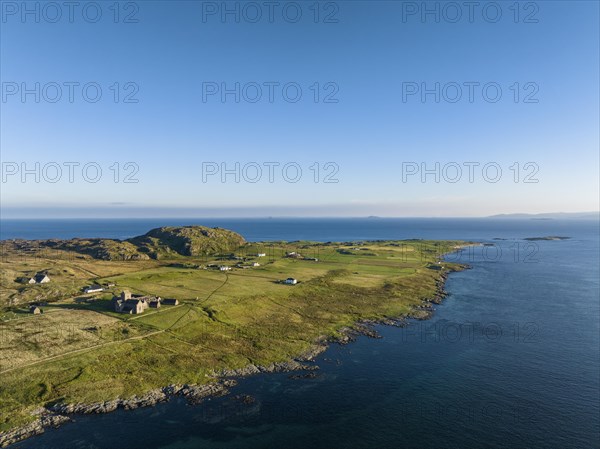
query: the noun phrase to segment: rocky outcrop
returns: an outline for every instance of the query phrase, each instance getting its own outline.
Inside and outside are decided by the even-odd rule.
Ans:
[[[235,400],[243,404],[248,405],[252,404],[256,402],[256,398],[250,395],[244,394],[240,394],[242,395],[238,395],[234,396],[234,400]]]
[[[380,321],[372,320],[363,320],[363,321],[356,323],[351,327],[345,327],[339,330],[337,335],[329,339],[329,342],[345,345],[355,341],[358,336],[366,336],[370,338],[381,339],[381,335],[374,329],[370,326],[374,324],[380,324]]]
[[[308,365],[292,359],[291,361],[274,363],[267,366],[260,366],[251,364],[239,369],[231,370],[223,370],[219,372],[219,377],[243,377],[263,373],[276,373],[296,371],[310,371],[319,369],[318,365]]]
[[[314,345],[307,351],[296,358],[297,362],[313,362],[317,356],[326,351],[328,347],[326,339],[322,338]]]
[[[318,377],[317,373],[313,371],[310,372],[302,374],[293,374],[287,377],[290,379],[296,380],[301,379],[314,379]]]
[[[34,414],[38,416],[34,422],[19,428],[0,434],[0,448],[42,433],[49,427],[57,427],[72,420],[66,415],[110,413],[120,408],[126,410],[132,410],[142,407],[149,407],[168,400],[172,397],[178,396],[185,397],[190,404],[198,404],[208,397],[216,397],[225,395],[229,392],[229,388],[237,384],[236,380],[229,379],[224,381],[201,385],[191,385],[187,384],[177,385],[170,385],[166,387],[152,390],[141,396],[135,396],[125,399],[118,399],[96,403],[58,404],[37,410]]]
[[[37,435],[44,433],[46,428],[57,427],[72,420],[69,417],[52,413],[45,409],[41,409],[33,413],[38,416],[33,422],[22,427],[6,432],[0,434],[0,448],[4,447],[31,437]]]
[[[153,406],[159,403],[168,401],[171,397],[178,396],[184,397],[191,403],[198,404],[205,398],[211,396],[215,397],[224,395],[229,392],[228,388],[238,384],[233,380],[224,380],[226,381],[212,383],[203,385],[192,385],[188,384],[176,385],[171,385],[158,389],[152,390],[141,396],[135,396],[125,399],[117,399],[103,402],[86,404],[82,403],[74,404],[55,404],[48,409],[54,413],[65,414],[91,414],[108,413],[121,408],[125,410],[131,410],[143,407]]]

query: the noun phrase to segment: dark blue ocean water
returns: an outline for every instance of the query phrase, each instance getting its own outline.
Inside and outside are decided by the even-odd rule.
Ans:
[[[0,220],[0,240],[8,239],[89,238],[95,237],[123,239],[144,234],[150,229],[162,226],[200,225],[212,227],[218,226],[240,232],[247,240],[256,241],[279,240],[305,240],[328,241],[419,238],[440,239],[467,239],[482,240],[494,238],[519,238],[542,235],[559,234],[579,229],[591,229],[597,221],[589,220],[546,220],[491,218],[332,218],[261,218],[239,219],[157,218],[155,219],[58,219],[54,220],[8,219]]]
[[[428,321],[414,322],[405,328],[377,327],[384,338],[377,341],[363,337],[345,347],[334,345],[317,360],[321,369],[316,379],[291,380],[288,374],[260,375],[240,381],[229,396],[191,407],[179,399],[148,409],[76,418],[76,422],[14,446],[21,448],[375,448],[600,448],[600,348],[599,227],[596,221],[476,219],[437,219],[273,220],[197,220],[193,222],[235,229],[251,240],[277,239],[350,240],[358,239],[455,238],[495,242],[497,247],[462,255],[462,259],[474,268],[450,276],[446,287],[451,294]],[[132,221],[29,223],[2,223],[2,238],[21,237],[33,238],[87,236],[127,237],[145,232],[151,226],[190,223],[186,221],[138,220]],[[521,238],[542,235],[570,235],[570,240],[537,242],[531,247]],[[232,397],[243,392],[257,397],[253,405],[242,405]]]

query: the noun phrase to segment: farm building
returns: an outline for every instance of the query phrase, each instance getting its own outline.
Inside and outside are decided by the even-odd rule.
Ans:
[[[105,289],[102,286],[95,284],[89,286],[84,288],[84,292],[87,293],[92,293],[101,292]]]
[[[115,298],[113,298],[113,303],[115,312],[131,314],[140,314],[144,312],[149,306],[147,302],[143,299],[131,299],[123,300]]]
[[[143,295],[132,295],[129,291],[125,290],[118,296],[113,297],[111,304],[115,312],[130,314],[140,314],[149,308],[157,309],[164,305],[178,305],[179,301],[176,299],[163,299],[157,296]]]
[[[41,284],[50,282],[50,278],[44,273],[37,273],[36,275],[28,279],[27,282],[29,284]]]
[[[123,291],[119,297],[113,297],[112,304],[115,312],[130,314],[140,314],[150,307],[156,308],[160,307],[161,298],[153,296],[132,296],[129,291]]]

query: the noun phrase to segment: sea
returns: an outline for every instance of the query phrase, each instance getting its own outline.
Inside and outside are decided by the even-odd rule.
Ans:
[[[36,239],[86,237],[129,238],[159,226],[198,224],[232,229],[252,241],[279,240],[349,241],[383,239],[462,239],[486,244],[448,257],[471,265],[471,269],[451,274],[445,287],[450,294],[427,321],[412,321],[405,327],[375,326],[383,339],[361,337],[346,346],[334,344],[316,359],[320,369],[315,378],[294,378],[293,373],[261,374],[240,380],[229,395],[192,406],[178,398],[154,407],[90,416],[75,416],[74,422],[11,446],[15,448],[196,449],[282,448],[286,449],[385,448],[544,448],[573,449],[600,448],[600,228],[598,220],[505,218],[465,219],[415,219],[369,218],[344,219],[179,219],[97,220],[0,220],[0,239]],[[529,241],[525,237],[561,236],[569,239]],[[247,405],[234,397],[247,394],[256,400]]]

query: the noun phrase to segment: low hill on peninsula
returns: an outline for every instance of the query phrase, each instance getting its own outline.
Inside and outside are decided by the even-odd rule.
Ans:
[[[160,259],[166,256],[198,256],[232,252],[245,243],[244,237],[232,231],[220,228],[212,228],[201,226],[183,226],[181,227],[162,227],[153,229],[144,235],[124,240],[90,238],[78,238],[67,240],[59,240],[55,239],[30,241],[24,240],[4,241],[2,246],[9,246],[11,250],[26,254],[47,250],[68,251],[90,256],[95,259],[104,260],[137,260]]]
[[[244,237],[232,231],[221,228],[210,228],[202,226],[185,226],[183,227],[164,227],[153,229],[144,235],[132,238],[126,241],[137,247],[139,251],[160,256],[165,253],[175,253],[185,256],[195,256],[231,252],[235,250],[245,243]]]

